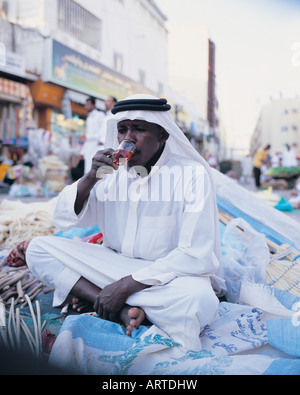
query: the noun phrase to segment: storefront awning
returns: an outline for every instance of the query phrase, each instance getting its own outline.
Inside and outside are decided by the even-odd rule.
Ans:
[[[26,112],[25,117],[26,121],[32,121],[32,117],[33,107],[34,107],[32,98],[29,87],[24,84],[3,78],[0,78],[0,94],[11,96],[11,97],[23,100],[25,102]]]

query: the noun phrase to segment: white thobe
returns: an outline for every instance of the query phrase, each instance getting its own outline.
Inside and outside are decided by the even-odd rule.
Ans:
[[[292,150],[286,150],[282,155],[282,166],[285,167],[296,167],[298,166],[297,161],[296,155],[294,151]]]
[[[106,138],[107,126],[108,119],[109,121],[113,116],[112,112],[111,111],[107,111],[104,115],[104,119],[101,128],[101,141],[105,142]],[[110,148],[112,147],[108,147],[106,148]]]
[[[219,231],[214,227],[214,201],[211,191],[210,179],[203,167],[195,162],[178,162],[175,155],[169,153],[167,147],[148,177],[141,178],[123,168],[99,181],[93,189],[81,213],[77,216],[73,210],[77,192],[77,182],[64,188],[58,199],[55,217],[55,224],[64,230],[76,226],[84,227],[98,225],[104,236],[103,245],[93,245],[55,237],[45,237],[34,239],[28,247],[26,260],[33,273],[50,285],[55,286],[54,304],[58,305],[63,302],[78,279],[82,276],[101,287],[130,274],[135,280],[153,286],[128,297],[127,304],[144,308],[148,319],[185,348],[197,351],[201,350],[200,333],[203,327],[212,321],[218,309],[218,300],[211,285],[211,279],[217,272],[220,263],[214,253],[214,233]],[[191,178],[191,170],[197,168],[195,176]]]
[[[90,112],[87,118],[86,123],[86,135],[85,133],[86,140],[83,145],[81,152],[83,156],[85,161],[85,165],[84,170],[85,174],[91,169],[92,159],[96,152],[102,147],[97,144],[100,142],[104,144],[105,138],[104,129],[102,129],[103,122],[105,117],[104,113],[95,109]]]

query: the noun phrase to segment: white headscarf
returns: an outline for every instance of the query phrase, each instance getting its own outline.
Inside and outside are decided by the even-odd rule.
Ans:
[[[107,122],[106,147],[114,149],[118,147],[118,135],[117,124],[123,120],[141,120],[157,124],[164,128],[169,133],[169,137],[166,144],[171,152],[175,152],[179,158],[186,158],[197,162],[205,168],[209,176],[211,183],[212,191],[215,201],[215,230],[214,251],[221,264],[221,251],[219,231],[219,218],[216,197],[216,190],[214,180],[210,166],[195,149],[175,122],[168,111],[156,111],[134,110],[130,110],[128,111],[122,111],[117,113]],[[142,99],[159,99],[156,97],[145,94],[138,94],[127,97],[125,100]],[[221,267],[218,276],[221,276]]]

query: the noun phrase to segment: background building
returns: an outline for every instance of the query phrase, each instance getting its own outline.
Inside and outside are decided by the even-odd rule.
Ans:
[[[3,80],[0,86],[0,111],[2,111],[0,137],[5,143],[14,144],[26,141],[29,127],[51,132],[51,139],[78,138],[85,130],[86,113],[84,106],[87,96],[96,96],[98,109],[104,110],[104,101],[108,95],[114,96],[119,100],[134,93],[146,93],[166,97],[172,106],[172,115],[187,136],[201,153],[211,151],[218,157],[220,148],[218,104],[216,94],[215,47],[204,26],[186,26],[166,28],[166,17],[153,0],[44,0],[0,0],[0,30],[1,34],[0,51],[0,73]],[[197,42],[192,53],[186,42],[192,37]],[[8,98],[12,104],[7,109]]]
[[[300,98],[291,98],[283,99],[273,100],[262,108],[253,134],[251,138],[250,147],[250,152],[253,157],[258,148],[271,144],[271,153],[281,152],[285,150],[285,144],[289,144],[296,152],[300,152]]]
[[[168,26],[169,36],[169,85],[183,97],[189,99],[189,104],[183,101],[178,114],[178,118],[182,120],[182,111],[185,117],[183,121],[188,122],[188,129],[190,130],[191,138],[198,149],[202,153],[209,150],[218,158],[220,145],[219,134],[219,124],[218,103],[216,91],[216,75],[215,71],[216,53],[215,45],[210,38],[207,28],[201,24],[183,25],[176,25]],[[193,40],[192,52],[191,45],[186,44]],[[186,114],[184,110],[188,111],[188,118]]]
[[[84,132],[86,113],[83,106],[87,97],[91,95],[97,97],[97,105],[100,110],[104,110],[104,101],[108,95],[114,96],[119,100],[131,94],[144,92],[160,96],[165,94],[167,75],[167,32],[164,26],[165,17],[152,0],[105,0],[98,2],[87,0],[49,0],[45,1],[35,0],[1,0],[0,4],[1,8],[0,31],[6,34],[1,35],[2,52],[1,75],[4,80],[0,86],[3,103],[8,101],[7,86],[14,86],[9,90],[15,92],[21,82],[24,92],[22,98],[13,95],[9,95],[12,102],[24,102],[33,114],[33,123],[25,125],[20,122],[19,111],[7,109],[2,115],[10,114],[17,129],[10,128],[7,133],[0,135],[0,139],[15,141],[18,136],[26,137],[26,127],[34,126],[41,129],[49,130],[57,136],[80,135]]]

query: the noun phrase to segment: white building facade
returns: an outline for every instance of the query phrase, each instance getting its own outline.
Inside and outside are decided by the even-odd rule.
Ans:
[[[216,52],[215,45],[211,40],[206,26],[199,24],[171,24],[168,26],[169,34],[169,45],[168,49],[169,57],[169,63],[168,67],[169,77],[169,85],[179,93],[182,98],[189,98],[189,104],[183,102],[182,108],[188,108],[189,121],[192,138],[199,147],[202,153],[209,152],[219,158],[220,154],[220,139],[219,124],[218,103],[216,95],[216,79],[215,70]]]
[[[0,76],[4,82],[0,84],[0,105],[2,94],[3,104],[8,98],[6,86],[11,92],[15,92],[20,83],[31,94],[30,101],[34,109],[33,122],[37,128],[45,129],[66,136],[69,132],[78,135],[84,133],[86,113],[83,106],[88,96],[94,96],[97,100],[97,108],[104,110],[104,100],[109,96],[113,96],[120,100],[134,93],[147,93],[159,96],[165,96],[167,91],[167,55],[168,34],[164,25],[167,19],[152,0],[17,0],[0,0],[1,17],[0,22],[1,39],[0,56]],[[7,129],[0,138],[13,143],[20,135],[26,137],[25,125],[20,131],[15,127]],[[20,126],[19,111],[11,111],[5,108],[5,114],[12,114],[11,124]],[[16,98],[10,95],[10,99],[14,102]],[[6,91],[2,91],[2,85]]]
[[[140,84],[153,93],[163,95],[167,78],[167,32],[164,26],[166,18],[152,0],[103,0],[99,1],[87,0],[8,0],[9,6],[8,19],[28,29],[36,29],[44,40],[37,43],[29,37],[20,44],[19,51],[25,56],[27,68],[38,75],[42,75],[43,70],[48,67],[47,60],[49,45],[46,50],[44,60],[42,64],[41,48],[45,40],[54,40],[117,73]],[[98,96],[101,98],[101,91]]]
[[[177,30],[168,31],[166,27],[167,18],[153,0],[0,0],[0,9],[2,13],[0,20],[0,29],[6,33],[0,41],[19,68],[18,72],[1,68],[1,46],[0,50],[0,71],[4,71],[3,78],[14,83],[23,83],[30,90],[31,98],[27,100],[28,112],[33,108],[33,123],[38,128],[49,130],[62,135],[71,132],[80,135],[84,132],[86,113],[83,106],[88,96],[94,96],[97,100],[97,107],[104,111],[104,100],[109,96],[113,96],[120,100],[134,93],[147,93],[162,97],[166,97],[172,106],[172,115],[184,132],[201,152],[208,148],[216,153],[218,149],[218,123],[213,125],[209,119],[217,115],[217,107],[214,94],[214,51],[210,50],[213,44],[201,27],[193,27],[194,33],[198,38],[197,51],[190,52],[185,44],[184,37],[190,36],[190,31],[187,27]],[[15,128],[13,133],[9,132],[4,135],[22,135],[26,133]],[[19,121],[11,121],[18,125]]]
[[[283,99],[273,100],[262,108],[256,126],[255,130],[251,138],[250,147],[250,152],[253,157],[258,148],[263,147],[270,143],[271,147],[271,153],[282,152],[285,150],[285,145],[287,144],[292,147],[294,151],[300,153],[300,98],[281,98]]]

